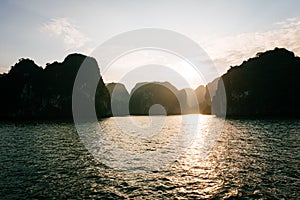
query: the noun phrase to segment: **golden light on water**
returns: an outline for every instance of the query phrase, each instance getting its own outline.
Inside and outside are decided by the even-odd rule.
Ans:
[[[221,190],[224,185],[224,181],[220,172],[219,168],[223,163],[218,163],[221,157],[225,158],[227,153],[226,148],[219,143],[219,134],[221,131],[220,129],[212,130],[212,124],[220,123],[219,125],[221,128],[223,121],[222,119],[218,119],[213,116],[201,115],[199,117],[199,125],[197,131],[193,140],[190,146],[186,149],[185,153],[180,156],[174,166],[175,170],[180,172],[184,174],[183,176],[176,176],[171,178],[173,184],[187,185],[186,191],[181,191],[183,192],[192,191],[196,194],[200,194],[204,198],[210,198],[216,193]],[[213,132],[218,131],[219,133]]]
[[[162,116],[143,116],[115,117],[100,121],[101,128],[98,137],[100,144],[102,140],[106,141],[109,151],[99,152],[99,156],[109,156],[106,160],[113,159],[118,164],[122,165],[127,162],[129,168],[131,167],[142,166],[146,168],[155,166],[154,169],[163,168],[179,160],[182,164],[183,169],[188,170],[194,163],[207,156],[214,144],[218,136],[219,130],[216,129],[216,123],[222,123],[222,120],[218,119],[213,116],[196,114],[188,115]],[[212,130],[212,124],[215,125]],[[110,151],[110,154],[104,153]]]

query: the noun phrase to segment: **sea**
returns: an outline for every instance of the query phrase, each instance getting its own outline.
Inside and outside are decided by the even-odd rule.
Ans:
[[[90,123],[76,124],[72,121],[13,121],[0,122],[0,199],[300,199],[300,119],[221,119],[217,117],[208,115],[187,115],[185,116],[135,116],[113,117]]]

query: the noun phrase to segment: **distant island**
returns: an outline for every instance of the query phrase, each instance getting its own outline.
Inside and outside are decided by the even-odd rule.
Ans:
[[[226,116],[248,116],[262,117],[266,116],[285,117],[300,117],[299,101],[300,97],[300,58],[295,56],[293,52],[278,47],[273,50],[259,53],[255,57],[243,62],[240,66],[231,67],[225,74],[205,86],[200,86],[194,90],[190,88],[179,90],[168,82],[153,82],[137,83],[131,92],[127,91],[124,85],[120,83],[109,83],[105,85],[101,76],[97,62],[94,58],[78,54],[68,55],[62,63],[56,62],[47,65],[43,68],[36,65],[31,59],[21,59],[6,73],[0,75],[0,87],[2,94],[0,101],[0,119],[72,119],[72,95],[74,82],[79,68],[84,61],[88,61],[91,75],[100,80],[95,94],[82,95],[89,101],[94,97],[96,111],[99,118],[114,116],[139,115],[148,115],[150,107],[156,104],[162,105],[168,115],[198,113],[220,115],[222,108],[218,101],[221,94],[219,84],[223,81],[226,93],[227,111]]]

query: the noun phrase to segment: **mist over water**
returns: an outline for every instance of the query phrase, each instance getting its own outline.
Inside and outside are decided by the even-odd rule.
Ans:
[[[73,123],[57,122],[0,123],[0,199],[41,198],[109,198],[113,199],[132,198],[142,199],[175,198],[185,199],[244,197],[249,198],[276,198],[295,199],[299,198],[300,183],[300,138],[299,134],[300,126],[300,120],[226,120],[222,130],[214,140],[210,149],[205,156],[199,156],[203,149],[200,144],[203,137],[195,137],[192,145],[175,160],[165,165],[159,170],[150,170],[131,167],[125,170],[110,167],[92,156],[82,143],[77,133]],[[158,150],[164,142],[168,141],[178,126],[179,116],[169,116],[165,119],[169,128],[163,130],[163,134],[154,140],[147,140],[148,143],[134,143],[139,144],[129,150],[144,152]],[[112,138],[123,148],[134,142],[120,136],[114,124],[114,117],[100,121],[100,126],[105,127]],[[136,123],[147,125],[147,116],[133,117]],[[208,116],[205,120],[213,122],[219,119]],[[177,147],[170,145],[168,149],[171,153]],[[199,128],[199,135],[203,134],[204,129]],[[132,131],[131,136],[137,138]]]

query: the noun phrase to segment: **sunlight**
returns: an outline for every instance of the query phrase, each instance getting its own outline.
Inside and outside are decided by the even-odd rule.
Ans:
[[[217,159],[216,161],[217,154],[223,153],[225,152],[218,152],[214,150],[215,146],[215,142],[218,138],[218,133],[220,133],[220,129],[215,129],[212,124],[224,123],[212,116],[203,115],[199,115],[199,124],[196,135],[193,139],[192,143],[179,158],[176,166],[176,170],[183,170],[187,174],[188,180],[185,176],[177,177],[172,177],[171,181],[175,184],[180,184],[185,185],[189,183],[197,183],[201,188],[194,191],[201,194],[203,198],[210,198],[212,194],[216,193],[222,187],[224,183],[222,180],[213,178],[218,176],[218,172],[216,166]],[[193,115],[188,117],[194,117]]]
[[[167,52],[155,50],[142,50],[140,51],[136,51],[126,55],[120,58],[110,66],[107,70],[102,72],[106,82],[119,82],[124,83],[129,91],[133,88],[135,84],[139,82],[162,81],[168,81],[179,89],[186,88],[195,88],[205,83],[204,81],[195,68],[185,61],[178,57],[174,55]]]

